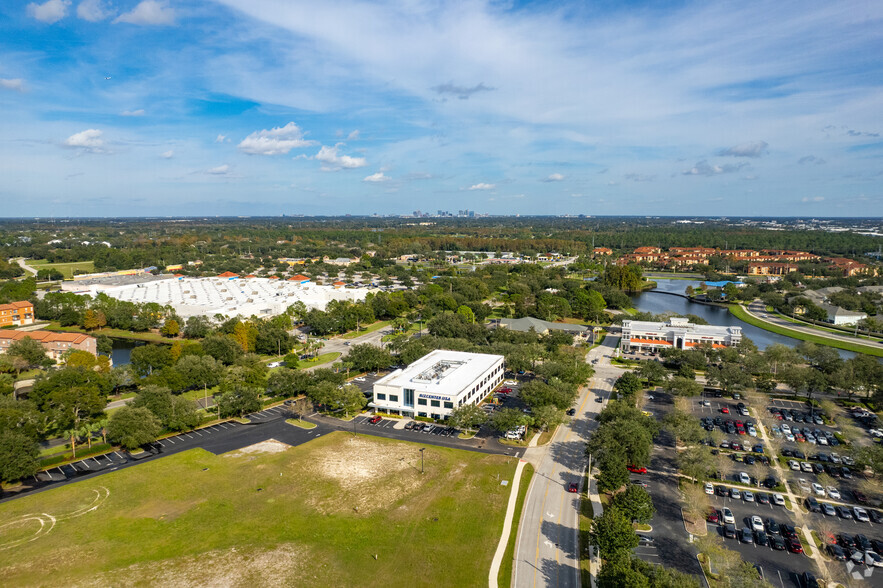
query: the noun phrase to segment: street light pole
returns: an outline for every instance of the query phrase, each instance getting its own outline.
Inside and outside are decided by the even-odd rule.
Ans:
[[[425,470],[424,469],[424,454],[425,448],[420,448],[421,458],[421,474],[423,474]]]

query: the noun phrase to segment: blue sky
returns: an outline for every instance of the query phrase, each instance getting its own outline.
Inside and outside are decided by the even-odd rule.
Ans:
[[[883,2],[501,2],[226,0],[8,0],[0,4],[0,194],[5,216],[79,216],[361,214],[468,209],[495,214],[883,216]]]

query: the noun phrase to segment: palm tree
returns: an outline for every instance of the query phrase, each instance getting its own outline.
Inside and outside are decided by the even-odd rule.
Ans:
[[[103,443],[107,444],[107,438],[106,436],[107,432],[106,428],[108,423],[108,419],[104,418],[96,422],[95,425],[100,433],[102,437]]]
[[[90,423],[84,423],[78,430],[78,437],[85,437],[89,448],[91,449],[92,445],[92,441],[93,425]]]
[[[80,431],[76,428],[72,428],[64,432],[65,436],[69,438],[72,450],[72,454],[73,458],[76,458],[76,444],[78,437]]]

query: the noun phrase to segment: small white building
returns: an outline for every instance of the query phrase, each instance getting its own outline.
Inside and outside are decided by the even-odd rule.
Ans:
[[[435,350],[403,369],[397,370],[377,381],[373,388],[373,400],[369,405],[374,411],[413,417],[425,417],[445,420],[453,409],[468,404],[478,404],[504,380],[504,356],[443,350]]]
[[[689,322],[688,318],[673,317],[667,322],[655,322],[624,320],[622,328],[622,337],[621,348],[625,351],[656,350],[664,348],[690,349],[701,343],[709,343],[715,348],[720,348],[738,345],[742,338],[741,327],[727,326],[697,325]]]
[[[818,304],[827,314],[827,321],[835,325],[855,325],[860,321],[866,319],[868,315],[863,312],[858,312],[847,310],[837,306],[826,304]]]

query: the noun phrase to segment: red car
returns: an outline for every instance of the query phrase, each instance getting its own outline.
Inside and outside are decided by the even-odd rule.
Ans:
[[[646,467],[642,467],[630,465],[628,465],[627,468],[629,472],[640,474],[645,474],[647,473],[647,469]]]
[[[796,537],[792,537],[787,540],[787,545],[789,550],[793,553],[803,553],[803,549],[800,540]]]
[[[730,412],[728,407],[722,407],[721,410],[722,413],[725,414],[729,414],[729,412]]]
[[[578,493],[578,483],[571,483],[568,488],[568,492],[573,493]]]
[[[719,513],[716,509],[712,509],[709,513],[707,518],[708,522],[716,524],[718,524],[720,519],[719,514]]]
[[[504,394],[509,394],[512,392],[512,388],[506,387],[507,388],[502,388],[497,392]]]
[[[376,424],[379,423],[382,419],[382,417],[380,416],[374,416],[368,421],[372,424]]]

